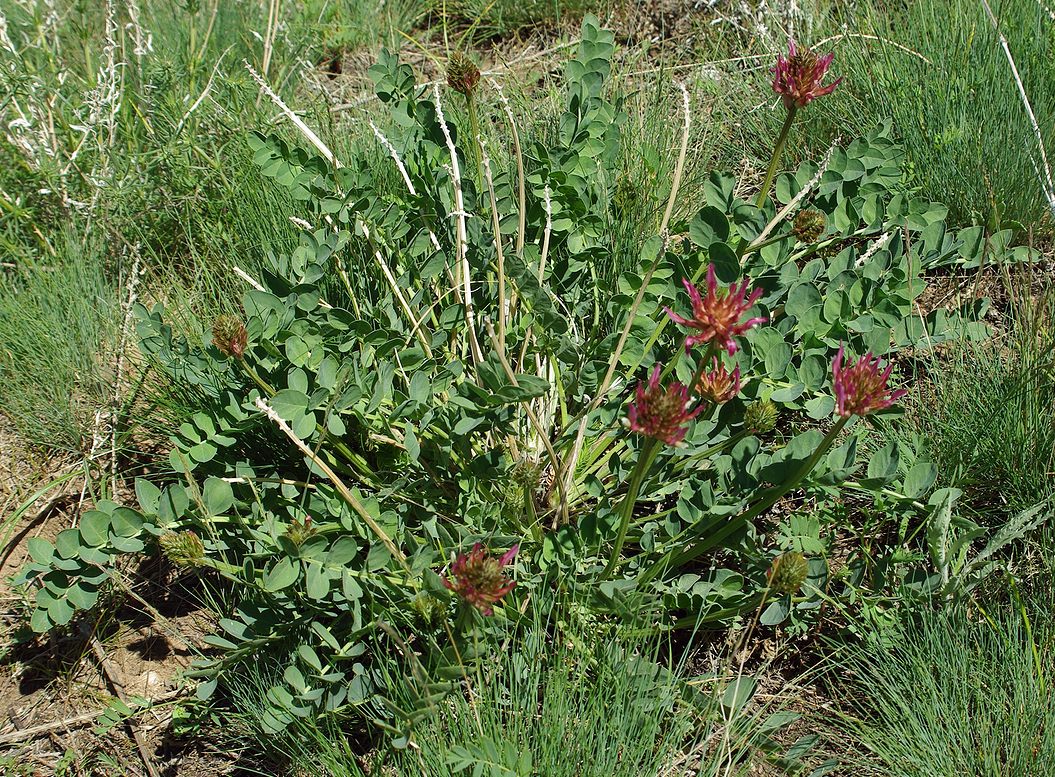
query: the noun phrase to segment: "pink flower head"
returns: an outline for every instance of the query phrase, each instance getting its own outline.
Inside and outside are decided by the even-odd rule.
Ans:
[[[722,404],[734,398],[739,393],[741,385],[739,365],[730,374],[716,356],[712,362],[712,370],[701,374],[695,387],[696,394],[702,399],[706,399],[715,404]]]
[[[839,351],[833,362],[832,368],[837,414],[844,417],[855,415],[861,416],[890,407],[894,402],[907,393],[905,390],[892,391],[887,384],[891,371],[891,365],[887,365],[884,371],[880,372],[880,359],[868,352],[851,366],[843,366],[844,347],[840,345]]]
[[[493,615],[492,605],[504,597],[515,585],[515,581],[509,580],[502,570],[517,554],[520,545],[515,545],[498,558],[491,555],[489,550],[480,543],[476,543],[468,554],[459,554],[450,567],[450,576],[443,579],[444,586],[453,591],[468,603],[478,608],[483,615]]]
[[[687,388],[679,382],[673,382],[664,389],[658,384],[661,372],[660,365],[655,365],[647,385],[643,382],[639,383],[636,390],[636,399],[628,405],[627,418],[630,429],[636,432],[661,441],[672,446],[678,445],[684,438],[687,432],[687,423],[702,411],[702,407],[689,411],[691,400]]]
[[[778,54],[777,62],[772,71],[775,75],[773,83],[773,90],[782,97],[785,107],[789,110],[793,108],[803,108],[814,99],[832,93],[843,79],[839,78],[827,86],[820,86],[834,57],[832,53],[822,56],[818,56],[808,48],[797,49],[794,41],[789,41],[788,57]]]
[[[763,293],[763,289],[755,289],[748,295],[749,280],[745,278],[739,286],[734,282],[724,294],[718,291],[714,265],[710,264],[707,271],[707,293],[704,298],[688,279],[684,279],[683,283],[689,295],[692,308],[692,318],[684,318],[676,314],[669,308],[664,308],[672,320],[697,332],[686,339],[686,351],[701,343],[711,343],[724,348],[731,355],[735,353],[738,347],[734,338],[759,323],[766,321],[766,317],[753,317],[741,322],[741,318],[748,312]]]

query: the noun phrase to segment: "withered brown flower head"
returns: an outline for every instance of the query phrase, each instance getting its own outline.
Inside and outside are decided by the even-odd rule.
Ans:
[[[476,543],[468,554],[460,554],[450,566],[450,575],[443,579],[444,586],[456,593],[465,601],[479,609],[483,615],[493,615],[493,605],[505,596],[515,586],[515,582],[505,577],[504,568],[515,557],[520,545],[515,545],[499,558],[492,556],[487,548],[480,543]]]

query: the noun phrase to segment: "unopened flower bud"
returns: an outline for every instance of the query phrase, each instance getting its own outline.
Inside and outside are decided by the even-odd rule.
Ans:
[[[810,209],[803,209],[798,212],[794,221],[792,232],[798,241],[805,243],[813,243],[824,233],[826,225],[826,217],[821,211]]]
[[[782,554],[774,559],[768,573],[769,590],[775,594],[796,594],[808,578],[809,571],[809,565],[802,553],[794,551]]]
[[[762,400],[751,403],[745,410],[744,423],[746,430],[753,434],[766,434],[775,428],[778,416],[778,410],[775,404],[769,400]]]
[[[238,317],[231,315],[221,315],[215,320],[212,328],[213,342],[216,348],[223,354],[229,357],[242,358],[247,347],[248,337],[247,331],[243,323]]]
[[[175,565],[183,567],[198,567],[203,565],[205,554],[205,550],[202,541],[194,531],[183,531],[181,532],[169,532],[162,535],[158,541],[163,554]]]
[[[518,461],[513,467],[510,473],[511,482],[529,492],[533,492],[538,489],[541,481],[542,471],[538,463],[532,459],[525,458]]]
[[[303,522],[296,519],[292,520],[285,532],[285,536],[295,545],[298,546],[312,536],[316,534],[317,530],[313,527],[311,516],[306,516]]]
[[[467,96],[471,97],[481,77],[480,71],[476,64],[466,55],[460,52],[452,52],[448,61],[446,73],[447,84],[450,88]]]
[[[439,626],[446,617],[447,609],[446,603],[428,593],[419,593],[412,602],[412,607],[416,615],[425,626],[431,628]]]

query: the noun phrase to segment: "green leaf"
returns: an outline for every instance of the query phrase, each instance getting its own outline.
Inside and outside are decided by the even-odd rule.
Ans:
[[[67,598],[73,605],[79,609],[86,610],[94,606],[99,596],[98,587],[81,582],[76,584],[67,590]]]
[[[91,510],[83,513],[79,526],[79,530],[84,543],[92,547],[101,547],[107,543],[110,524],[110,516],[98,510]]]
[[[905,478],[904,492],[907,497],[914,499],[921,497],[931,489],[936,481],[938,472],[934,464],[927,462],[919,462],[911,468]]]
[[[111,518],[111,531],[118,536],[129,538],[135,536],[141,531],[144,522],[142,516],[137,512],[129,508],[123,507],[118,507],[113,512]]]
[[[353,560],[356,556],[358,552],[358,546],[356,540],[350,536],[342,536],[335,541],[331,547],[327,555],[327,563],[338,566],[342,566]]]
[[[65,559],[72,559],[77,556],[81,545],[81,537],[80,532],[76,529],[66,529],[59,532],[56,537],[55,544],[56,549],[60,556]]]
[[[746,675],[742,675],[735,678],[727,687],[722,696],[722,705],[728,712],[735,712],[741,709],[753,696],[756,686],[756,679]]]
[[[190,501],[185,489],[179,485],[172,485],[164,489],[159,505],[158,515],[165,524],[170,524],[184,517],[190,505]]]
[[[782,596],[769,604],[760,616],[759,621],[762,625],[769,626],[774,626],[784,622],[790,613],[788,597]]]
[[[28,540],[27,549],[34,562],[45,566],[50,565],[54,555],[55,549],[50,542],[37,536]]]
[[[227,513],[234,503],[233,489],[230,483],[215,477],[210,477],[205,481],[202,494],[205,506],[211,516],[219,516]]]
[[[202,441],[188,450],[188,455],[194,462],[201,463],[205,463],[212,460],[216,455],[218,451],[217,447],[208,441]]]
[[[30,627],[34,633],[44,633],[50,630],[52,626],[52,622],[50,620],[46,609],[37,607],[33,612],[30,619]]]
[[[877,488],[887,485],[895,479],[898,471],[899,456],[896,444],[892,443],[877,451],[871,458],[867,470],[867,477],[862,480],[862,484],[870,488]]]
[[[290,389],[284,389],[277,392],[271,399],[272,408],[287,422],[294,422],[307,412],[310,401],[309,397],[303,392]]]
[[[157,514],[162,491],[152,483],[142,478],[135,479],[135,492],[141,508],[147,514]]]
[[[704,249],[709,249],[713,242],[725,242],[728,238],[730,230],[729,222],[725,213],[718,208],[711,206],[705,206],[689,223],[689,238],[696,245]]]
[[[715,274],[718,280],[723,283],[732,283],[740,278],[741,270],[740,261],[731,247],[726,242],[716,242],[711,244],[708,252],[710,261],[715,266]]]
[[[54,599],[48,606],[48,617],[55,625],[62,626],[67,624],[72,618],[75,612],[74,607],[65,599]]]
[[[317,672],[322,672],[322,664],[316,652],[308,644],[302,644],[298,647],[297,652],[305,663]]]
[[[305,588],[307,596],[311,599],[320,601],[325,599],[328,596],[330,587],[330,579],[327,573],[319,563],[311,563],[309,562],[305,564]]]
[[[109,544],[118,551],[124,553],[138,553],[144,550],[145,546],[144,542],[136,537],[122,537],[111,533],[109,536]]]
[[[212,696],[217,686],[218,682],[217,678],[213,678],[202,682],[195,688],[195,697],[201,701],[206,701]]]
[[[276,592],[292,585],[299,578],[299,561],[285,556],[277,562],[265,576],[263,582],[264,591]]]

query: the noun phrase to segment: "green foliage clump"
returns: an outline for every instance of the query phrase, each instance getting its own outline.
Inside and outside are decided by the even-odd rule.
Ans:
[[[232,587],[238,594],[209,641],[219,652],[196,665],[203,700],[231,673],[266,656],[278,666],[260,723],[277,732],[308,716],[357,712],[405,739],[449,689],[487,663],[479,646],[502,634],[515,602],[557,580],[576,580],[595,616],[660,631],[733,621],[766,601],[770,538],[763,518],[774,504],[800,486],[836,489],[866,465],[860,487],[912,503],[934,482],[905,471],[887,448],[859,462],[866,423],[839,416],[828,384],[829,364],[838,347],[880,355],[948,338],[972,322],[977,307],[913,316],[924,270],[946,266],[978,267],[982,256],[1024,260],[1030,253],[945,224],[946,210],[905,191],[900,149],[885,126],[833,152],[822,169],[810,162],[776,178],[772,199],[747,202],[735,177],[714,173],[687,217],[676,217],[677,171],[657,230],[640,238],[632,268],[599,281],[596,271],[622,239],[605,229],[621,189],[613,186],[627,151],[621,101],[607,92],[615,38],[587,16],[579,49],[568,64],[564,104],[553,134],[523,144],[500,93],[494,103],[417,85],[413,71],[387,52],[370,72],[391,119],[376,131],[387,165],[369,151],[337,163],[276,136],[253,133],[248,140],[262,175],[287,191],[305,223],[292,250],[270,254],[243,298],[240,322],[224,317],[211,343],[176,332],[162,305],[136,308],[141,347],[153,365],[197,404],[173,437],[168,478],[137,482],[140,511],[104,511],[92,526],[106,553],[158,536],[172,557]],[[680,444],[666,446],[622,427],[632,386],[649,369],[675,395],[713,366],[712,357],[740,375],[740,383],[718,402],[695,402]],[[663,310],[688,308],[681,280],[700,281],[711,270],[722,283],[758,287],[742,313],[765,319],[727,342],[689,350]],[[63,590],[77,584],[82,543],[41,547],[21,580]],[[819,608],[828,570],[823,557],[808,562],[803,592],[783,589],[765,612],[767,626]],[[393,699],[380,668],[393,645],[405,654],[413,639],[418,691],[411,705]],[[823,214],[824,230],[808,242],[792,232],[793,214],[805,206]],[[33,623],[40,631],[73,615],[45,600]],[[476,136],[476,111],[508,133],[502,144]],[[452,581],[477,556],[489,574]]]

